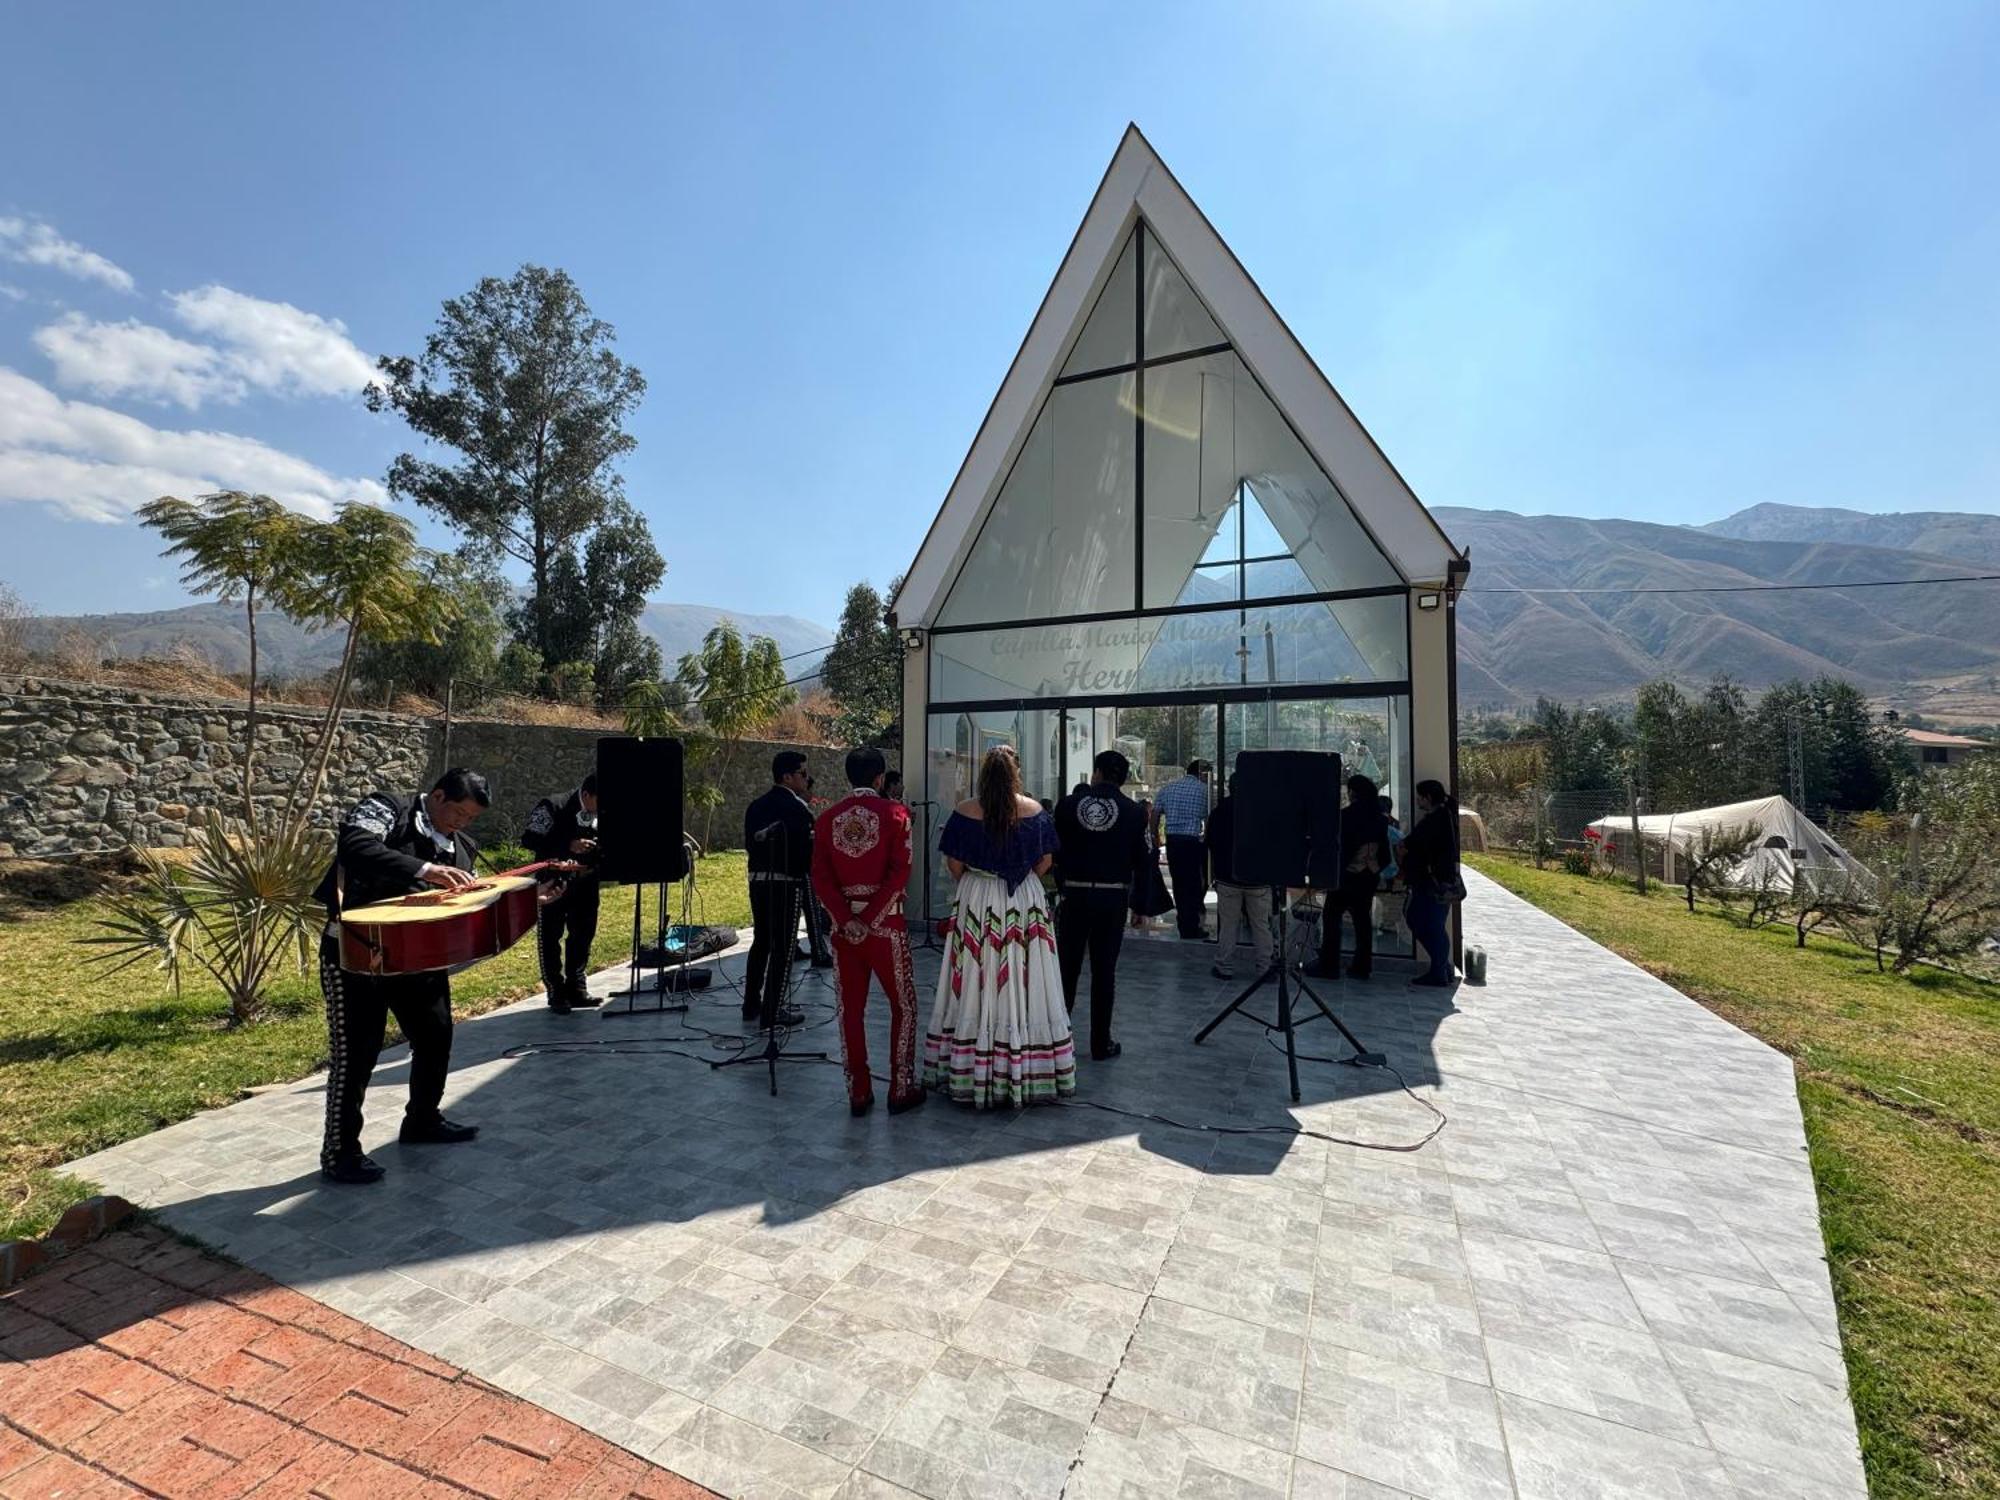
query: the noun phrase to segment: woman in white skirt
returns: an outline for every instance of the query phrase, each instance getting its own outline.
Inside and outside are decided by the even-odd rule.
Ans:
[[[976,1108],[1049,1102],[1075,1090],[1074,1046],[1062,991],[1053,925],[1040,876],[1050,865],[1058,844],[1052,820],[1039,804],[1021,793],[1019,765],[1010,746],[989,751],[981,764],[977,799],[959,804],[945,825],[939,846],[958,888],[924,1052],[924,1083]]]

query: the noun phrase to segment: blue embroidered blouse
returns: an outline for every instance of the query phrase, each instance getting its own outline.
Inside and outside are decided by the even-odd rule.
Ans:
[[[954,810],[941,832],[940,852],[974,869],[991,873],[1005,880],[1010,892],[1020,886],[1043,856],[1057,852],[1058,840],[1052,819],[1046,811],[1019,820],[1004,844],[996,844],[981,821]]]

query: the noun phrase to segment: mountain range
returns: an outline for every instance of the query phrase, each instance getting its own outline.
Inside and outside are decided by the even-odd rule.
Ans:
[[[1518,711],[1542,695],[1567,701],[1618,700],[1649,679],[1667,675],[1695,688],[1724,673],[1753,690],[1783,679],[1829,674],[1851,680],[1878,701],[1947,721],[2000,721],[2000,582],[1866,588],[1860,584],[2000,571],[2000,516],[1941,512],[1875,513],[1761,503],[1701,527],[1440,507],[1434,514],[1474,564],[1460,607],[1460,701],[1464,710]],[[84,631],[106,656],[166,655],[183,642],[226,672],[247,666],[247,641],[235,606],[200,604],[158,612],[43,618],[34,623],[30,644],[49,647],[67,631]],[[725,615],[745,633],[775,639],[793,677],[808,671],[833,637],[826,627],[794,616],[753,614],[700,604],[658,601],[648,604],[641,621],[672,664]],[[308,675],[332,666],[339,642],[271,615],[260,626],[260,650],[277,676]],[[1758,590],[1768,584],[1814,585],[1803,590]]]
[[[1876,515],[1841,510],[1759,505],[1701,528],[1441,507],[1435,513],[1449,535],[1470,553],[1472,571],[1459,613],[1461,707],[1514,710],[1542,695],[1569,701],[1622,698],[1648,678],[1667,676],[1696,687],[1723,673],[1754,689],[1778,680],[1824,673],[1846,678],[1877,699],[1938,717],[1989,720],[2000,716],[2000,583],[1859,588],[1864,581],[1938,578],[2000,570],[2000,516],[1947,513]],[[1758,591],[1769,584],[1814,585],[1806,590]],[[1698,588],[1738,592],[1641,592]]]
[[[30,622],[28,637],[32,649],[51,650],[67,635],[79,632],[94,639],[98,655],[117,658],[166,657],[183,645],[224,673],[242,673],[248,668],[248,638],[240,605],[200,603],[164,611],[40,617]],[[651,601],[641,615],[640,625],[659,643],[669,668],[684,654],[698,648],[706,632],[726,617],[746,636],[768,636],[776,642],[791,677],[810,672],[833,637],[828,628],[794,616],[750,613],[704,604]],[[281,678],[317,675],[336,666],[342,645],[338,632],[309,632],[282,615],[271,612],[258,616],[259,671]]]

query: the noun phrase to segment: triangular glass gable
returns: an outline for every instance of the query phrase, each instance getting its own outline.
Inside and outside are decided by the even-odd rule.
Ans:
[[[1232,350],[1184,357],[1224,342],[1222,330],[1143,223],[1122,248],[1063,369],[1066,377],[1053,386],[951,586],[936,623],[959,626],[1397,587],[1403,582],[1256,378]],[[1133,371],[1135,298],[1144,298],[1145,361]]]
[[[1145,356],[1148,360],[1228,343],[1227,339],[1173,262],[1150,234],[1145,237],[1144,254],[1145,296]]]
[[[1123,248],[1088,320],[1061,373],[1064,377],[1133,364],[1135,357],[1136,310],[1135,287],[1136,229]]]

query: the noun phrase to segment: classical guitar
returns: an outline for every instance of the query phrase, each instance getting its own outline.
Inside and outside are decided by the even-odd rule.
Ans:
[[[456,890],[432,889],[342,912],[341,921],[341,965],[344,970],[378,976],[458,969],[501,953],[536,925],[540,873],[573,874],[582,868],[574,861],[543,861],[484,878]]]

